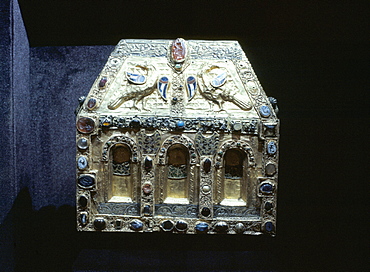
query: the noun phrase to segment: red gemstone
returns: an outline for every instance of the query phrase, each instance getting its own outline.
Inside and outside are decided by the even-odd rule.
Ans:
[[[88,109],[92,110],[94,107],[95,109],[96,103],[97,102],[95,98],[90,98],[88,102],[87,101],[87,105]]]
[[[100,88],[106,87],[105,86],[107,81],[107,77],[102,77],[99,82],[99,84],[98,84]]]
[[[76,125],[79,132],[80,131],[82,133],[90,133],[94,130],[95,124],[94,120],[90,118],[86,117],[82,117],[77,121]]]
[[[173,41],[171,48],[171,53],[172,59],[176,62],[181,62],[185,60],[186,52],[186,47],[185,40],[181,38],[177,38],[177,39]]]
[[[149,184],[145,184],[142,188],[142,189],[144,193],[144,194],[149,195],[152,191],[152,186]]]

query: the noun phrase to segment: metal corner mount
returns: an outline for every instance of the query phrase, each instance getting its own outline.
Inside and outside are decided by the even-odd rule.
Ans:
[[[259,235],[264,233],[274,236],[276,232],[276,214],[278,179],[279,128],[276,101],[267,97],[239,43],[235,41],[218,41],[186,40],[179,38],[175,40],[121,40],[109,57],[107,62],[92,86],[89,93],[77,112],[76,123],[76,188],[77,230],[82,231],[127,232],[166,232],[196,234],[204,233],[213,234],[221,233]]]

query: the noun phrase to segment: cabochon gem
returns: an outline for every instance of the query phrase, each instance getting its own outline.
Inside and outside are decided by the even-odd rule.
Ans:
[[[94,130],[95,124],[94,120],[90,118],[86,117],[82,117],[80,118],[79,118],[76,125],[79,132],[84,133],[90,133]]]
[[[80,149],[84,150],[88,148],[88,140],[85,138],[80,138],[77,142],[77,147]]]
[[[142,230],[143,226],[143,223],[139,220],[135,220],[137,219],[133,220],[130,223],[130,228],[133,230],[137,231]]]
[[[196,231],[201,232],[206,232],[208,230],[209,226],[208,224],[204,222],[202,222],[198,223],[195,227]]]
[[[102,218],[98,218],[94,220],[94,226],[96,230],[102,230],[106,227],[106,223],[104,219]]]

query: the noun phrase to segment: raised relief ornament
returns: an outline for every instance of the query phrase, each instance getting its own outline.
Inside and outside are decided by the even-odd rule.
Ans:
[[[106,64],[92,86],[87,98],[76,114],[76,178],[77,230],[82,231],[125,232],[165,232],[195,234],[222,234],[275,235],[278,179],[279,127],[276,100],[267,97],[240,45],[235,41],[202,41],[178,39],[172,40],[121,40],[109,57]]]

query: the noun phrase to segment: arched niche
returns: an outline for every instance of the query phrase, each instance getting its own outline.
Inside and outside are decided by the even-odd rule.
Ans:
[[[216,173],[217,180],[215,194],[215,200],[217,204],[228,206],[246,206],[248,201],[248,196],[250,196],[253,190],[252,186],[251,177],[254,176],[255,166],[255,160],[252,149],[247,142],[241,141],[236,142],[234,141],[228,141],[222,145],[217,154],[216,159],[216,166],[218,166]]]
[[[102,171],[104,188],[102,188],[105,192],[108,202],[137,202],[138,198],[138,190],[140,178],[139,175],[138,155],[136,143],[131,138],[124,136],[115,136],[108,140],[103,147],[103,152],[102,161],[104,162]]]
[[[199,160],[198,156],[195,151],[194,144],[188,137],[178,135],[172,136],[165,140],[162,144],[158,158],[158,167],[157,182],[159,190],[157,190],[157,195],[158,203],[173,204],[192,204],[196,195],[195,188],[195,184],[197,174],[196,171],[196,164]]]

